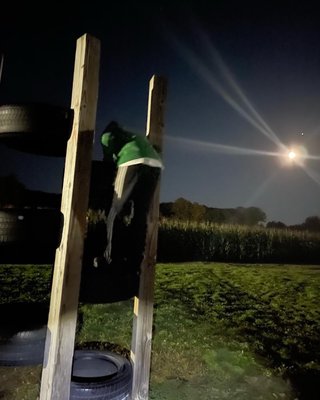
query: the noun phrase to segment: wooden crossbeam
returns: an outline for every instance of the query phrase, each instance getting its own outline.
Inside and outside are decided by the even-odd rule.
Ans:
[[[141,266],[141,270],[138,296],[134,297],[134,317],[131,350],[131,357],[133,364],[133,377],[132,400],[148,400],[149,392],[149,384],[151,360],[152,326],[153,322],[153,312],[154,290],[155,269],[157,250],[160,182],[159,180],[147,218],[147,225],[146,246],[144,258]],[[156,147],[158,151],[162,152],[163,133],[164,121],[164,109],[167,87],[166,79],[158,76],[153,76],[150,81],[149,88],[148,113],[146,134],[152,144]]]
[[[71,107],[74,111],[73,130],[67,146],[61,208],[64,218],[64,224],[61,243],[56,253],[52,286],[44,360],[41,383],[40,400],[68,400],[70,393],[70,384],[76,327],[78,302],[81,273],[84,237],[86,230],[86,215],[88,204],[92,151],[97,107],[100,54],[100,41],[86,34],[77,40]]]

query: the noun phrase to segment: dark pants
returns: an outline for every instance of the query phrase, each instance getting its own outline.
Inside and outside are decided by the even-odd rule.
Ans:
[[[90,303],[107,303],[131,298],[138,293],[140,266],[143,259],[146,239],[147,217],[150,206],[160,175],[160,169],[143,165],[136,165],[117,170],[113,185],[109,184],[109,193],[104,193],[104,198],[109,207],[105,211],[109,223],[107,227],[108,235],[104,225],[100,224],[95,227],[95,234],[89,235],[82,273],[80,301]],[[104,255],[104,252],[109,245],[109,264]],[[99,262],[95,265],[99,268],[94,268],[93,264],[92,252]]]
[[[131,165],[133,166],[119,167],[114,184],[114,193],[112,202],[107,219],[107,246],[104,254],[105,258],[113,268],[127,268],[138,269],[142,261],[145,247],[147,216],[154,193],[160,174],[160,169],[144,165]]]

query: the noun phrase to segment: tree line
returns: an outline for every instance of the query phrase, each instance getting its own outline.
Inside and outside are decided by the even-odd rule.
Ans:
[[[320,216],[308,216],[302,224],[292,225],[287,225],[280,221],[271,221],[265,224],[267,217],[264,211],[257,207],[215,208],[194,202],[191,202],[181,197],[173,202],[165,202],[160,204],[160,217],[163,218],[183,221],[198,222],[205,222],[232,225],[261,226],[271,229],[285,229],[305,231],[316,232],[320,232]]]
[[[173,202],[160,203],[160,216],[166,218],[184,221],[209,222],[212,223],[225,224],[242,225],[253,226],[261,224],[266,221],[266,215],[264,211],[257,207],[252,207],[244,208],[246,207],[228,208],[215,208],[206,206],[195,202],[191,202],[181,197]]]
[[[258,207],[216,208],[190,201],[181,197],[173,202],[164,202],[160,204],[160,217],[163,218],[183,221],[216,223],[219,224],[238,225],[255,226],[261,225],[271,229],[282,229],[305,230],[312,232],[320,232],[320,216],[308,216],[302,224],[288,226],[280,221],[271,221],[265,224],[267,217],[265,212]],[[29,190],[19,181],[15,175],[9,175],[5,176],[0,176],[0,208],[15,207],[59,207],[61,202],[61,194],[49,193],[38,191]],[[97,190],[100,186],[101,176],[96,173],[99,169],[93,168],[92,172],[92,185],[95,189],[90,191],[90,197],[89,201],[90,207],[97,208],[101,207],[101,199],[104,195],[101,190]]]
[[[37,191],[28,189],[24,184],[20,182],[16,176],[13,173],[12,175],[0,176],[0,208],[13,208],[36,207],[41,207],[56,208],[60,207],[61,201],[61,194],[42,192],[44,191]]]
[[[318,216],[308,216],[302,224],[291,225],[287,225],[280,221],[271,221],[266,224],[267,229],[268,228],[279,229],[288,229],[302,231],[316,232],[320,232],[320,217]]]

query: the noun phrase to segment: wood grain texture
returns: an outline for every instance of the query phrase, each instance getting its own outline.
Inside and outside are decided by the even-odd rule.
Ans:
[[[97,106],[100,56],[100,41],[86,34],[77,40],[71,107],[74,111],[74,118],[72,134],[68,142],[66,156],[61,208],[64,218],[64,224],[61,243],[56,252],[53,277],[44,362],[41,381],[40,400],[68,400],[70,392],[70,383],[77,318],[77,313],[82,261],[84,237],[86,230],[86,215],[88,204],[92,150]]]
[[[155,269],[157,250],[158,224],[159,216],[159,204],[160,180],[159,180],[149,211],[147,218],[147,229],[145,255],[141,266],[141,270],[138,296],[134,298],[134,315],[131,350],[131,357],[133,364],[133,377],[132,400],[148,400],[149,396],[149,388],[151,356],[153,313],[154,291]],[[153,145],[162,153],[163,134],[164,122],[164,110],[167,88],[166,78],[157,76],[153,76],[150,81],[149,88],[148,113],[146,134]]]

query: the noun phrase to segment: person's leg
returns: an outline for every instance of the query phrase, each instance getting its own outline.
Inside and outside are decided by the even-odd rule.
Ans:
[[[137,182],[130,197],[130,201],[132,201],[134,205],[134,216],[125,231],[125,255],[129,262],[130,268],[139,269],[144,255],[146,242],[147,222],[147,217],[150,209],[150,205],[154,197],[155,190],[160,176],[160,169],[145,165],[141,165],[139,169]]]
[[[104,253],[105,258],[110,264],[111,260],[112,240],[113,233],[113,229],[115,218],[120,214],[129,198],[136,184],[138,179],[138,175],[139,165],[134,165],[132,166],[119,167],[116,177],[114,185],[114,194],[111,207],[107,219],[107,245],[106,249]]]
[[[138,263],[143,253],[146,229],[146,218],[149,208],[160,173],[160,169],[138,164],[127,167],[120,167],[115,179],[113,201],[107,217],[107,246],[105,250],[103,258],[96,258],[94,262],[95,266],[104,265],[106,261],[110,264],[113,259],[113,265],[118,268],[123,264],[129,263],[132,268]],[[118,217],[125,212],[124,216],[120,218]],[[116,217],[118,222],[115,224]]]

